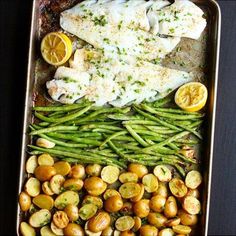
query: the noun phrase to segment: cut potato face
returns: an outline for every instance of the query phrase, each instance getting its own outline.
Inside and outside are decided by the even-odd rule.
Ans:
[[[55,199],[54,205],[56,208],[60,210],[65,208],[68,204],[77,205],[78,205],[79,201],[79,197],[78,193],[77,193],[73,191],[66,191],[62,193]]]
[[[65,178],[61,175],[57,175],[59,174],[55,175],[51,178],[50,183],[50,187],[52,191],[56,194],[60,194],[64,181],[65,183]]]
[[[137,232],[140,228],[142,224],[141,218],[136,216],[132,218],[134,219],[134,225],[132,229],[134,232]]]
[[[64,211],[67,215],[70,221],[72,222],[78,220],[79,216],[79,214],[78,207],[74,205],[70,204],[68,204],[64,209]]]
[[[50,185],[49,181],[45,181],[42,185],[42,189],[45,194],[49,195],[53,195],[54,193],[51,188]]]
[[[35,170],[38,165],[38,161],[36,156],[34,155],[30,157],[29,157],[26,163],[26,169],[27,173],[32,174],[33,174]]]
[[[85,195],[84,201],[83,199],[82,205],[89,204],[95,204],[93,205],[97,206],[98,209],[101,209],[103,206],[103,202],[101,198],[95,196],[87,195],[86,197]]]
[[[71,170],[71,167],[69,163],[65,161],[59,161],[54,164],[54,168],[56,169],[56,173],[60,175],[65,176],[69,174]]]
[[[157,177],[152,174],[148,174],[146,175],[142,178],[142,182],[146,191],[149,193],[155,192],[158,188],[158,181]]]
[[[36,234],[35,229],[29,225],[29,224],[25,222],[21,222],[20,227],[20,231],[23,236],[35,236]]]
[[[107,212],[103,211],[102,211],[98,213],[88,221],[88,229],[93,232],[96,233],[101,232],[107,228],[110,224],[111,220],[110,216]]]
[[[166,221],[165,225],[168,227],[170,227],[175,226],[180,224],[180,218],[178,217],[174,217],[176,218],[171,219],[167,221]]]
[[[132,229],[135,223],[133,218],[130,216],[123,216],[119,218],[118,218],[115,223],[115,225],[116,229],[120,231],[124,231]]]
[[[117,181],[119,176],[120,171],[118,167],[112,166],[107,166],[103,168],[101,172],[101,176],[102,180],[109,184],[111,184]]]
[[[40,235],[43,236],[54,236],[57,234],[54,234],[49,226],[45,226],[41,228],[40,231]]]
[[[167,219],[163,214],[159,213],[150,212],[147,218],[149,223],[150,224],[158,228],[160,228],[164,227],[167,220]]]
[[[171,170],[166,166],[164,165],[159,165],[155,167],[153,172],[156,177],[157,177],[159,181],[164,182],[169,182],[171,180],[172,176]]]
[[[186,235],[191,233],[191,228],[188,226],[180,225],[176,225],[178,226],[174,226],[172,227],[174,232],[179,234],[183,234]]]
[[[36,145],[43,148],[51,148],[55,147],[55,143],[52,142],[46,139],[42,138],[38,138],[36,141]]]
[[[201,205],[200,201],[196,198],[191,196],[188,196],[184,198],[182,205],[184,209],[185,210],[190,214],[196,215],[194,214],[199,214],[201,209]]]
[[[28,211],[30,208],[31,204],[31,200],[30,196],[26,193],[25,192],[21,192],[19,196],[19,201],[20,207],[22,211]]]
[[[178,216],[180,219],[182,225],[192,226],[197,224],[198,220],[198,219],[197,215],[193,215],[188,213],[185,211],[181,209],[181,210],[178,211]]]
[[[168,194],[168,190],[167,185],[163,182],[159,182],[158,185],[158,189],[153,193],[151,193],[155,196],[156,195],[160,195],[166,198],[167,198]]]
[[[108,227],[104,230],[103,230],[101,235],[104,236],[113,236],[113,230],[110,226]]]
[[[53,198],[45,194],[40,194],[34,198],[33,199],[33,203],[40,208],[43,209],[51,210],[54,204],[54,202]]]
[[[202,178],[201,173],[195,170],[193,170],[189,172],[188,173],[185,179],[185,183],[187,187],[191,189],[195,189],[201,184],[202,180]]]
[[[134,197],[131,198],[132,203],[133,202],[137,202],[141,200],[143,198],[144,192],[145,188],[144,190],[144,185],[143,184],[139,184],[140,188],[140,190],[139,194]]]
[[[52,231],[55,235],[59,236],[63,236],[64,234],[63,229],[58,228],[53,222],[53,220],[50,225]]]
[[[57,211],[53,216],[53,221],[56,226],[61,229],[65,228],[68,225],[69,221],[67,214],[63,211]]]
[[[125,172],[123,173],[119,176],[119,180],[121,183],[132,182],[137,183],[138,181],[138,175],[135,173],[129,172]]]
[[[25,190],[27,194],[28,192],[28,195],[32,197],[37,197],[35,196],[39,195],[40,191],[40,181],[37,179],[33,177],[30,177],[27,181],[25,185]]]
[[[136,183],[125,183],[120,186],[119,191],[122,197],[126,199],[128,199],[136,196],[140,193],[141,189],[140,185]]]
[[[82,206],[79,210],[79,217],[84,220],[87,220],[91,218],[96,214],[98,209],[96,205],[92,204],[86,204]]]
[[[38,211],[31,215],[29,219],[29,223],[31,226],[36,228],[41,227],[48,224],[50,222],[51,218],[51,214],[49,210],[45,209],[42,209]]]
[[[77,191],[81,190],[83,186],[83,181],[80,179],[71,178],[71,179],[64,180],[66,181],[63,183],[63,187],[66,189],[70,190]]]
[[[164,228],[166,229],[163,229],[159,232],[158,236],[174,236],[175,234],[173,230],[169,228]]]
[[[54,162],[54,160],[52,156],[46,153],[42,154],[38,157],[38,164],[40,165],[44,165],[53,166]]]
[[[171,192],[175,197],[180,197],[178,198],[184,197],[187,193],[188,190],[183,181],[177,178],[173,178],[169,183],[169,187]]]
[[[104,192],[103,197],[105,200],[106,200],[111,197],[113,196],[117,196],[121,197],[120,193],[116,190],[114,189],[108,189]]]

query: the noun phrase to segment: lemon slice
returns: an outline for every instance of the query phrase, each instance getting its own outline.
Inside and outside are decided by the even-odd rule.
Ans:
[[[180,87],[177,91],[175,95],[175,101],[178,106],[184,110],[191,112],[199,111],[201,109],[205,106],[207,100],[208,94],[206,86],[201,83],[197,82],[190,82]]]
[[[41,52],[43,57],[46,62],[50,64],[55,66],[59,66],[63,64],[71,57],[72,51],[72,43],[70,39],[65,34],[58,32],[51,32],[44,37],[41,43]]]

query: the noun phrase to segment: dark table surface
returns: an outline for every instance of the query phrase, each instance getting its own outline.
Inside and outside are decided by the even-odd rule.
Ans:
[[[15,230],[18,174],[23,110],[27,60],[29,30],[31,7],[31,0],[0,0],[0,23],[1,27],[0,38],[0,50],[1,54],[0,71],[0,104],[1,108],[0,113],[0,199],[0,235],[15,235]],[[217,107],[216,128],[214,158],[211,199],[209,227],[209,235],[236,235],[236,131],[236,0],[219,0],[222,12],[222,37],[218,97]]]

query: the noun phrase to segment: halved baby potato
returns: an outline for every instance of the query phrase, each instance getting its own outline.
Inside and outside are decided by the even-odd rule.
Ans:
[[[120,217],[116,220],[115,225],[116,229],[120,231],[124,231],[132,229],[135,223],[134,219],[130,216],[123,216],[121,217]]]
[[[135,173],[129,172],[125,172],[121,174],[120,173],[119,180],[121,183],[132,182],[137,183],[138,181],[138,175]]]
[[[93,232],[96,233],[101,232],[107,228],[109,226],[110,226],[111,219],[110,215],[106,212],[104,211],[100,211],[94,216],[88,220],[88,229]]]
[[[140,193],[141,189],[140,185],[136,183],[131,183],[133,182],[129,183],[130,182],[126,183],[125,183],[120,186],[119,191],[121,195],[123,198],[128,199],[136,196]]]
[[[157,195],[153,196],[150,200],[150,207],[152,211],[157,212],[162,212],[164,209],[166,201],[166,198],[160,195]]]
[[[29,223],[31,226],[36,228],[41,227],[48,224],[50,222],[51,218],[51,214],[49,210],[45,209],[42,209],[38,211],[31,215],[29,219]]]
[[[133,217],[134,221],[134,225],[132,229],[134,232],[137,232],[140,228],[142,225],[142,221],[140,217],[136,216]]]
[[[30,156],[27,161],[26,164],[26,169],[27,173],[32,174],[33,174],[35,170],[38,165],[37,156],[33,155],[34,156]]]
[[[52,142],[44,138],[38,138],[36,141],[36,145],[40,147],[46,148],[50,149],[48,148],[51,148],[55,147],[55,143]]]
[[[182,180],[177,178],[173,178],[169,183],[169,187],[171,192],[174,196],[179,198],[184,197],[187,193],[188,189],[187,188]]]
[[[64,211],[67,215],[70,221],[73,222],[77,220],[78,220],[79,216],[79,211],[77,206],[70,204],[68,204],[64,209]]]
[[[52,191],[56,194],[60,194],[61,190],[62,187],[64,182],[65,182],[65,178],[61,175],[57,174],[58,175],[55,175],[51,178],[50,183],[50,187]]]
[[[166,166],[164,165],[157,165],[154,169],[153,174],[154,172],[154,174],[158,179],[159,181],[164,182],[169,182],[171,180],[172,176],[171,170]]]
[[[20,227],[20,231],[23,236],[35,236],[36,234],[35,229],[29,225],[29,224],[25,222],[21,222]]]
[[[40,165],[44,165],[53,166],[54,162],[54,160],[52,156],[47,153],[43,153],[45,154],[41,154],[38,158],[38,164]]]
[[[155,192],[158,188],[158,180],[156,176],[152,174],[148,174],[146,175],[142,178],[142,182],[146,191],[149,193]]]
[[[168,218],[172,218],[176,216],[177,214],[178,209],[177,204],[175,197],[171,196],[169,196],[166,201],[164,211],[165,216]]]
[[[118,177],[119,177],[120,171],[118,167],[112,166],[105,166],[102,170],[101,172],[101,176],[102,180],[109,184],[111,184],[117,181]]]
[[[71,170],[71,167],[69,163],[65,161],[59,161],[57,162],[53,165],[56,170],[56,173],[60,175],[65,176],[69,174]]]
[[[89,221],[87,221],[85,225],[85,234],[88,236],[101,236],[102,232],[103,231],[97,232],[96,233],[91,231],[88,229],[88,225]]]
[[[141,164],[135,163],[130,163],[128,167],[128,171],[133,173],[137,174],[138,178],[142,178],[144,175],[148,174],[148,170],[146,166]]]
[[[143,184],[139,184],[140,188],[140,190],[139,194],[135,196],[130,199],[132,203],[133,202],[137,202],[140,201],[143,197],[145,191],[144,186]]]
[[[186,212],[187,211],[189,214],[196,215],[194,214],[199,214],[201,210],[201,205],[200,201],[196,198],[191,196],[186,196],[183,201],[182,206]]]
[[[101,195],[106,190],[107,186],[107,185],[101,178],[93,176],[93,177],[86,178],[84,182],[84,187],[90,195],[97,196]]]
[[[33,199],[33,203],[40,208],[43,209],[51,210],[53,208],[54,202],[53,198],[45,194],[40,194],[34,198]]]
[[[175,236],[175,233],[172,229],[168,228],[164,228],[166,229],[162,229],[159,233],[158,236]]]
[[[189,172],[188,173],[185,179],[185,183],[187,187],[191,189],[195,189],[201,184],[202,180],[202,178],[201,173],[195,170],[193,170]]]
[[[51,196],[52,195],[54,195],[54,193],[51,188],[50,185],[49,181],[45,181],[42,185],[42,189],[44,193]]]
[[[174,226],[172,227],[174,232],[179,234],[183,234],[186,235],[190,234],[192,230],[191,229],[189,226],[179,225]]]
[[[66,189],[71,190],[78,191],[82,189],[84,183],[83,182],[81,179],[70,178],[70,179],[65,180],[64,184],[63,182],[63,187]]]
[[[27,193],[23,192],[21,192],[19,196],[19,201],[20,207],[22,211],[28,211],[30,209],[31,203],[31,198]]]
[[[98,164],[91,164],[87,165],[85,169],[87,175],[88,174],[90,176],[98,176],[96,177],[100,176],[102,168],[102,166]]]
[[[55,236],[56,234],[55,235],[49,226],[45,226],[41,228],[40,231],[40,235],[43,236]]]
[[[67,215],[64,211],[56,211],[53,216],[53,223],[59,228],[64,229],[68,224],[69,223],[69,219]]]
[[[87,220],[91,218],[96,214],[98,209],[96,205],[92,204],[86,204],[82,206],[79,210],[79,215],[82,220]]]
[[[41,181],[46,181],[51,179],[56,173],[55,167],[46,165],[42,165],[37,167],[36,168],[34,172],[36,178]]]
[[[37,178],[31,177],[27,180],[27,181],[25,185],[25,190],[27,194],[28,192],[28,195],[32,197],[37,197],[35,196],[39,195],[40,191],[40,182]]]
[[[64,234],[63,229],[58,228],[53,222],[53,220],[50,225],[52,231],[55,235],[59,236],[63,236]]]
[[[82,205],[88,204],[92,204],[91,203],[95,205],[95,207],[96,205],[98,209],[101,209],[103,207],[103,203],[102,199],[96,196],[86,195],[83,200]]]
[[[103,230],[101,235],[104,236],[114,236],[113,233],[114,232],[111,226],[108,227],[104,230]]]
[[[103,197],[105,200],[106,200],[111,197],[114,196],[120,196],[121,197],[120,193],[116,190],[114,189],[108,189],[104,192]]]
[[[77,205],[78,205],[79,201],[79,197],[78,193],[77,193],[73,191],[69,190],[70,191],[66,191],[60,194],[55,200],[54,205],[57,209],[61,210],[65,208],[68,204]]]
[[[174,217],[176,218],[168,219],[170,220],[166,221],[165,226],[170,227],[175,226],[180,224],[180,220],[181,221],[179,217]]]
[[[192,226],[197,224],[198,220],[198,219],[197,215],[193,215],[188,213],[182,209],[181,208],[178,212],[178,216],[180,219],[182,225]]]

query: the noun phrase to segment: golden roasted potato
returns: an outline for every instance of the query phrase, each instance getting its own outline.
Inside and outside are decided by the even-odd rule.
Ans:
[[[160,195],[166,198],[168,197],[168,189],[166,184],[162,182],[159,182],[158,187],[158,189],[154,192],[152,194],[153,196],[158,195]]]
[[[34,173],[36,178],[40,181],[45,181],[50,180],[55,174],[56,176],[56,171],[54,167],[52,166],[43,165],[36,167],[36,168]]]
[[[135,216],[133,217],[134,221],[134,225],[132,229],[134,232],[137,232],[140,228],[142,224],[141,218],[137,216]]]
[[[34,197],[38,195],[39,195],[40,191],[40,181],[37,179],[33,177],[30,177],[27,181],[24,187],[25,191],[29,196]]]
[[[141,218],[147,217],[150,211],[149,202],[151,201],[148,199],[141,199],[141,200],[135,203],[134,202],[133,210],[135,215]]]
[[[159,233],[158,236],[175,236],[175,235],[174,231],[170,228],[164,228],[166,229],[162,229]]]
[[[120,172],[119,168],[114,166],[106,166],[102,169],[101,173],[101,177],[103,181],[109,184],[111,184],[117,181],[119,176]]]
[[[131,163],[130,165],[129,163],[128,170],[129,171],[133,173],[137,174],[138,178],[142,178],[144,175],[148,174],[148,170],[147,167],[141,164]]]
[[[164,213],[167,218],[172,218],[176,216],[177,215],[177,211],[178,211],[176,199],[172,196],[168,197],[165,204]]]
[[[79,225],[75,223],[69,223],[63,230],[65,236],[84,236],[85,234],[83,228]]]
[[[143,184],[139,184],[140,186],[140,191],[138,195],[134,197],[133,196],[130,200],[132,201],[130,202],[136,202],[140,201],[143,197],[145,189],[144,190],[144,185]]]
[[[142,178],[142,182],[146,191],[149,193],[151,193],[155,192],[158,188],[158,180],[156,176],[152,174],[147,174]]]
[[[31,203],[31,198],[27,193],[23,192],[21,192],[19,196],[19,201],[20,207],[22,211],[28,211],[30,209]]]
[[[35,229],[29,225],[29,224],[25,222],[21,222],[20,225],[20,231],[23,236],[35,236],[36,234]]]
[[[116,220],[115,225],[116,229],[120,231],[125,231],[129,230],[133,228],[134,224],[135,223],[133,218],[130,216],[123,216],[121,217],[120,217]]]
[[[200,201],[196,198],[191,196],[186,196],[183,201],[182,206],[185,211],[186,211],[190,214],[194,215],[195,214],[199,214],[199,213],[201,209],[201,205]]]
[[[90,164],[86,166],[85,170],[87,175],[92,176],[96,176],[96,177],[100,176],[102,168],[102,166],[98,164]]]
[[[88,204],[92,204],[91,203],[97,206],[98,209],[101,209],[103,207],[103,203],[102,199],[96,196],[86,195],[83,200],[82,205]]]
[[[122,197],[126,199],[132,198],[136,196],[140,193],[141,189],[140,185],[136,183],[131,183],[133,182],[129,183],[130,182],[126,183],[125,183],[120,186],[119,191]]]
[[[98,213],[90,219],[89,218],[88,225],[88,229],[93,232],[96,233],[105,230],[110,224],[111,220],[110,215],[106,212],[102,211]]]
[[[166,201],[166,198],[160,195],[156,195],[152,197],[150,201],[150,207],[152,211],[157,212],[162,212],[164,209]]]
[[[100,178],[98,177],[88,177],[90,178],[86,178],[84,182],[84,187],[90,195],[94,196],[98,196],[102,194],[106,189],[107,188],[107,184]]]
[[[187,193],[188,190],[186,186],[185,187],[185,183],[182,180],[177,178],[173,178],[169,183],[169,187],[171,192],[174,196],[179,198],[184,197]]]
[[[63,187],[66,189],[70,190],[77,191],[81,190],[84,184],[84,182],[80,179],[71,178],[64,181],[66,182],[63,183]]]
[[[50,181],[50,187],[52,191],[56,194],[60,194],[62,187],[65,181],[65,178],[61,175],[57,174],[53,176]]]
[[[158,229],[155,227],[151,225],[143,225],[140,229],[140,236],[157,236],[158,234]]]
[[[105,201],[104,206],[106,211],[111,213],[114,212],[118,212],[123,206],[123,201],[121,197],[117,195],[115,196],[113,196],[109,198]]]
[[[85,178],[86,174],[85,173],[85,169],[83,165],[78,164],[73,166],[72,166],[70,171],[69,173],[69,177],[72,178],[78,178],[82,179]]]
[[[180,219],[182,225],[191,226],[196,225],[198,221],[198,219],[197,215],[193,215],[188,213],[182,209],[181,208],[178,212],[178,216]]]
[[[121,174],[120,173],[119,180],[121,183],[132,182],[137,183],[138,181],[138,175],[136,173],[130,172],[125,172]]]
[[[38,157],[38,164],[40,165],[44,165],[53,166],[54,162],[54,160],[52,156],[46,153],[42,154]]]
[[[78,220],[79,216],[79,211],[77,206],[72,204],[68,204],[64,209],[64,210],[67,215],[69,219],[69,221],[73,222],[74,221]]]
[[[113,189],[108,189],[104,192],[103,197],[105,200],[106,200],[111,197],[113,196],[117,196],[121,197],[121,195],[117,190]]]
[[[33,203],[40,208],[43,209],[51,210],[52,209],[54,205],[54,201],[52,197],[45,194],[39,194],[39,195],[33,198]]]
[[[58,228],[62,229],[66,227],[68,225],[69,221],[67,214],[63,211],[58,211],[54,213],[53,218],[53,222]]]
[[[147,219],[149,223],[150,224],[158,228],[160,228],[164,227],[167,220],[167,219],[163,214],[159,213],[150,212],[148,216],[147,215]]]
[[[51,214],[49,210],[45,209],[42,209],[32,214],[29,219],[29,223],[31,226],[36,228],[41,227],[48,224],[50,222],[51,218]]]
[[[69,174],[71,170],[71,167],[69,163],[65,161],[59,161],[54,164],[54,168],[56,169],[56,173],[59,175],[65,176]]]
[[[58,196],[57,197],[55,200],[54,205],[57,209],[61,210],[65,208],[67,205],[71,204],[76,206],[77,204],[78,206],[79,200],[79,194],[76,192],[69,190],[70,191],[66,191],[62,193]]]
[[[82,206],[79,210],[79,215],[81,219],[86,220],[90,219],[91,218],[96,214],[98,209],[96,205],[92,204],[86,204]]]

